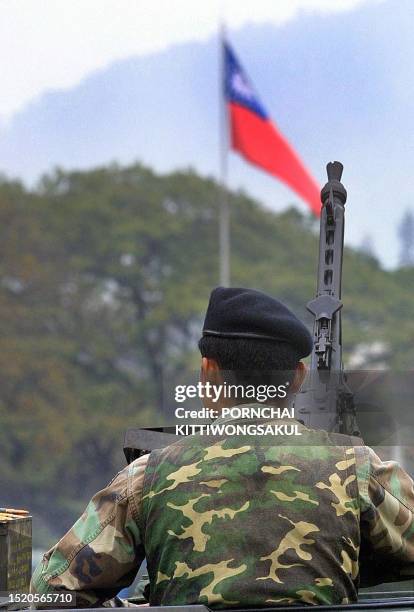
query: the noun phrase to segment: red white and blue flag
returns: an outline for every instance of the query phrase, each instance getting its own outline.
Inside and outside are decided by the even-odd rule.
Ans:
[[[249,79],[230,46],[225,42],[224,47],[224,81],[225,97],[229,113],[231,145],[233,149],[237,151],[248,161],[276,177],[286,184],[307,202],[314,214],[319,216],[321,207],[320,194],[320,188],[290,144],[271,121],[266,111],[255,92]]]

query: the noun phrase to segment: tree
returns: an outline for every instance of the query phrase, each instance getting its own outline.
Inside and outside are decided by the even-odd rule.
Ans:
[[[401,266],[410,266],[414,265],[414,216],[411,210],[407,209],[403,215],[398,230],[400,241],[400,257],[399,261]]]

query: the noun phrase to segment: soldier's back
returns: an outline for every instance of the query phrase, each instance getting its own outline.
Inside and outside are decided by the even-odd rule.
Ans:
[[[144,480],[141,530],[149,569],[152,605],[176,605],[188,603],[204,603],[214,607],[249,606],[267,606],[286,603],[328,604],[352,602],[357,600],[358,560],[360,537],[358,491],[354,448],[349,437],[304,431],[299,437],[239,436],[216,438],[197,436],[185,438],[165,449],[153,452],[149,457]]]

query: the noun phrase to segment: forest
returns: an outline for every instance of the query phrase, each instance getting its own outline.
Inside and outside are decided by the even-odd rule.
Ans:
[[[18,181],[2,178],[0,184],[0,424],[0,478],[2,505],[28,508],[34,516],[34,545],[44,549],[63,533],[80,514],[88,500],[126,464],[122,451],[123,434],[128,427],[148,424],[175,407],[168,391],[171,380],[183,379],[198,369],[197,344],[210,291],[218,284],[218,185],[213,179],[201,177],[190,169],[163,175],[137,163],[127,168],[114,165],[81,172],[53,171],[30,190]],[[311,326],[305,306],[315,292],[319,221],[291,207],[277,214],[242,192],[230,192],[232,285],[261,289],[281,299]],[[414,360],[414,267],[408,264],[391,271],[384,269],[372,253],[347,247],[344,258],[343,297],[343,334],[345,366],[413,369]]]

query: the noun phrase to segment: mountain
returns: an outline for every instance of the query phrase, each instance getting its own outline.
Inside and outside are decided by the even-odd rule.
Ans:
[[[410,23],[414,13],[414,4],[408,0],[390,0],[363,5],[352,11],[324,16],[307,12],[282,26],[254,25],[230,33],[230,39],[274,120],[299,151],[320,183],[325,181],[324,165],[331,159],[340,159],[345,165],[344,181],[350,191],[347,238],[352,244],[360,244],[368,234],[372,236],[377,254],[387,266],[395,263],[398,249],[395,226],[404,209],[411,205],[414,193],[414,178],[411,171],[414,164],[414,76],[411,69],[413,43]],[[205,42],[184,44],[144,57],[132,57],[92,74],[73,89],[50,92],[37,99],[16,115],[0,133],[0,169],[9,175],[22,177],[30,182],[56,165],[72,168],[87,168],[115,160],[125,164],[138,159],[162,171],[191,166],[205,174],[217,174],[219,165],[218,40],[211,39]],[[246,188],[276,210],[298,199],[282,185],[231,155],[229,186]]]

